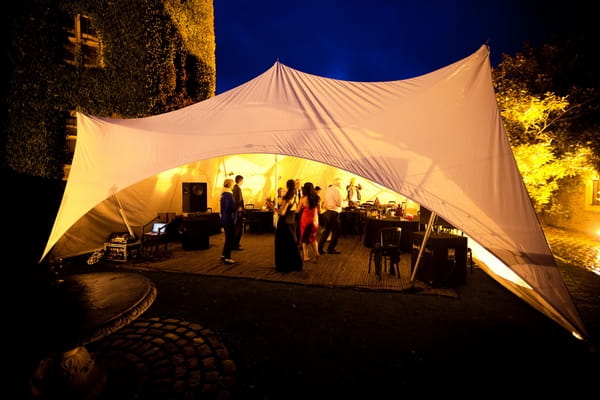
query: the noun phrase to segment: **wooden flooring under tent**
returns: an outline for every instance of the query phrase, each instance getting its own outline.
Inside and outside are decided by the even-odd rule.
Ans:
[[[116,267],[125,269],[170,272],[262,280],[295,284],[329,287],[343,287],[369,290],[406,292],[430,295],[437,295],[458,298],[458,293],[454,287],[432,287],[428,284],[417,280],[410,282],[411,253],[402,253],[400,264],[400,279],[394,274],[385,271],[380,275],[374,274],[374,265],[368,273],[369,249],[363,245],[362,237],[355,235],[341,235],[337,248],[342,254],[322,255],[318,263],[305,262],[302,270],[285,273],[276,271],[274,267],[274,233],[244,232],[241,243],[245,250],[232,252],[232,258],[238,261],[233,265],[226,265],[220,261],[220,257],[224,238],[223,234],[210,235],[210,248],[199,250],[184,250],[180,242],[169,242],[166,253],[163,249],[152,255],[143,254],[125,263],[113,262]]]

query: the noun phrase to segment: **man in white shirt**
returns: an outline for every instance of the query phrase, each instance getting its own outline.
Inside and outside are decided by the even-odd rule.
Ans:
[[[331,185],[326,189],[324,203],[326,210],[321,216],[324,222],[325,228],[320,236],[318,250],[320,254],[324,254],[324,247],[330,234],[331,234],[331,239],[328,246],[327,251],[328,254],[341,254],[336,249],[340,234],[341,229],[340,216],[342,209],[342,201],[343,197],[341,190],[341,178],[336,177]]]

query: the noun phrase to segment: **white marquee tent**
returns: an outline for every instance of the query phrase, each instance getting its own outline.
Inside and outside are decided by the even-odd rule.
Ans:
[[[213,208],[224,176],[233,169],[224,165],[237,155],[246,162],[262,165],[265,191],[274,192],[278,177],[277,168],[297,168],[288,177],[306,177],[297,172],[299,167],[314,173],[314,165],[319,165],[324,176],[336,174],[327,168],[361,177],[394,193],[401,194],[435,212],[466,234],[477,258],[485,261],[486,272],[503,285],[579,338],[586,338],[588,334],[561,276],[531,203],[511,151],[495,99],[488,48],[483,46],[469,56],[438,70],[411,79],[382,82],[356,82],[336,80],[303,73],[277,62],[263,74],[233,89],[201,102],[169,113],[138,119],[114,119],[78,114],[78,138],[72,166],[61,204],[42,258],[49,255],[65,257],[97,248],[112,231],[123,230],[121,217],[126,216],[133,225],[141,226],[158,212],[174,210],[182,180],[210,182]]]

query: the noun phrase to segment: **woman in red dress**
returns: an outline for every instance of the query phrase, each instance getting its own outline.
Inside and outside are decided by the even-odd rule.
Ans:
[[[312,247],[314,251],[314,262],[317,263],[320,255],[318,249],[317,235],[319,227],[320,198],[315,191],[312,182],[306,182],[302,187],[303,194],[298,207],[297,212],[301,213],[300,224],[300,234],[303,253],[303,261],[310,261],[311,259],[309,255],[309,247]]]

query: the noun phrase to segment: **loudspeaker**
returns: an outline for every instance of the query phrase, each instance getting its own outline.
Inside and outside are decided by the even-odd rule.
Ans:
[[[184,182],[182,185],[182,202],[183,200],[182,208],[184,213],[204,212],[207,211],[207,183],[203,182]]]
[[[421,259],[415,278],[422,281],[430,284],[435,287],[446,286],[452,286],[465,284],[466,280],[467,248],[467,237],[440,233],[436,234],[432,233],[429,238]],[[413,243],[411,257],[411,274],[414,269],[420,248],[424,238],[424,232],[412,232],[411,239]]]

